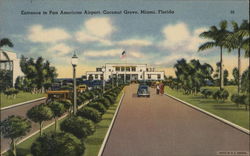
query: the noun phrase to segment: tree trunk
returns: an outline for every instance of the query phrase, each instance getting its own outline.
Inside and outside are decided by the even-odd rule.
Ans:
[[[40,122],[40,136],[42,136],[42,126],[43,122]]]
[[[240,52],[240,48],[238,48],[238,94],[239,96],[241,85],[241,57],[240,59],[241,55]]]
[[[220,47],[220,89],[221,91],[224,87],[224,78],[223,65],[222,51],[222,47]]]
[[[15,139],[11,139],[12,149],[13,156],[16,156],[16,146]]]
[[[55,116],[54,120],[55,118],[55,133],[57,129],[57,120]]]

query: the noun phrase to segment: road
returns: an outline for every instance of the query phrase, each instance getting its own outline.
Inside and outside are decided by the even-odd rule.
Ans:
[[[137,85],[129,85],[125,91],[125,96],[112,129],[104,150],[102,156],[212,156],[217,155],[219,151],[226,152],[244,152],[239,156],[244,156],[249,155],[243,153],[249,153],[249,135],[238,130],[224,123],[205,114],[183,104],[167,96],[156,95],[154,90],[151,89],[151,98],[138,98],[136,95]]]
[[[15,107],[9,109],[1,110],[1,121],[5,119],[9,116],[13,115],[17,115],[28,118],[26,116],[26,112],[31,108],[35,106],[45,102],[45,100],[39,100],[39,101],[28,103],[30,104],[27,104]],[[7,149],[8,147],[9,149],[10,139],[7,139],[1,138],[1,152]],[[35,132],[35,131],[39,130],[39,124],[35,124],[37,123],[32,122],[32,126],[31,130],[28,135],[29,135]],[[44,126],[48,124],[53,121],[49,121],[51,122],[46,122],[45,121]]]

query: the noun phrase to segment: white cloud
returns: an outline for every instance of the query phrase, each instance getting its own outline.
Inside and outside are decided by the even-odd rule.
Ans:
[[[148,40],[140,39],[127,39],[129,40],[125,40],[116,42],[118,45],[129,46],[147,46],[152,45],[152,42]]]
[[[91,34],[99,37],[106,37],[112,33],[112,32],[116,30],[115,29],[112,24],[111,19],[106,17],[100,17],[102,18],[98,17],[100,18],[92,18],[86,21],[84,25],[85,25],[86,30]]]
[[[51,53],[59,55],[65,55],[73,51],[73,48],[65,44],[61,43],[60,44],[56,44],[52,46],[49,48],[48,47],[48,51],[51,55]]]
[[[197,52],[199,45],[203,43],[205,40],[199,37],[199,34],[207,29],[205,28],[198,28],[191,32],[188,27],[188,25],[182,22],[181,22],[174,25],[168,25],[165,27],[164,27],[162,32],[164,36],[164,40],[160,43],[160,47],[167,49],[173,52]]]
[[[121,52],[124,50],[120,49],[112,49],[110,50],[92,50],[86,51],[83,55],[83,56],[90,57],[113,57],[121,55]]]
[[[27,36],[30,41],[34,42],[49,43],[53,43],[64,40],[69,39],[71,36],[64,30],[60,28],[54,28],[46,29],[41,25],[34,25],[30,27],[28,31],[29,31],[28,34],[29,32],[28,36]]]
[[[137,51],[131,51],[128,53],[128,57],[137,58],[143,58],[144,56],[141,52]]]
[[[112,22],[110,18],[104,17],[100,17],[98,18],[92,18],[84,22],[83,26],[80,31],[79,31],[75,33],[75,37],[78,42],[88,43],[89,42],[99,42],[102,44],[107,45],[111,45],[113,44],[112,41],[108,40],[111,35],[116,29],[112,24]]]

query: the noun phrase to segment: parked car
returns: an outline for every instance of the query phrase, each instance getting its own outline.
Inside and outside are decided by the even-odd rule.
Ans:
[[[143,96],[146,97],[150,97],[150,94],[148,85],[141,85],[138,87],[137,96],[139,97]]]

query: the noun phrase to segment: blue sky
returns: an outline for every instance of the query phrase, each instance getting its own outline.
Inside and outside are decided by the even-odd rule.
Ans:
[[[1,0],[0,7],[1,12],[0,19],[1,26],[0,31],[0,38],[7,37],[11,39],[14,44],[14,48],[8,49],[22,55],[33,57],[42,56],[47,59],[58,69],[59,77],[71,77],[71,70],[70,59],[75,50],[79,58],[79,62],[77,76],[83,75],[88,70],[94,70],[95,66],[100,66],[106,63],[110,63],[125,62],[119,58],[124,49],[127,53],[127,59],[129,63],[146,63],[155,66],[161,70],[164,70],[167,75],[173,75],[174,71],[172,68],[177,59],[184,58],[188,60],[195,58],[201,61],[210,63],[214,66],[219,60],[219,52],[217,48],[198,53],[197,50],[199,45],[206,41],[197,35],[206,30],[213,25],[217,26],[221,20],[236,21],[239,23],[244,19],[248,19],[248,1],[243,0],[237,1],[179,1],[138,1],[134,2],[110,1],[103,2],[77,1],[44,1],[33,0],[33,2],[28,1],[11,0],[13,1]],[[130,14],[108,15],[103,14],[95,15],[21,15],[21,10],[28,11],[80,11],[88,10],[97,11],[109,10],[116,11],[122,11],[127,10],[131,11],[150,10],[170,10],[174,10],[174,14]],[[225,68],[232,70],[237,64],[236,51],[229,54],[225,51],[224,59]],[[247,68],[247,60],[243,58],[243,68]],[[234,14],[229,13],[233,10]]]

